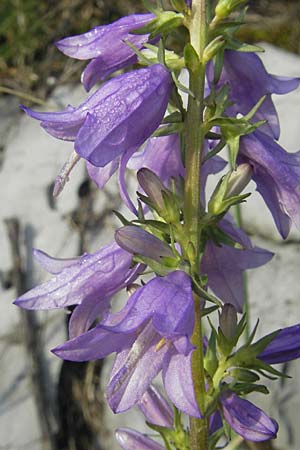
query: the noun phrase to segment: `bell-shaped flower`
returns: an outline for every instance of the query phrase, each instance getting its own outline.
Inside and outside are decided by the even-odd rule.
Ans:
[[[14,303],[19,306],[25,309],[49,309],[62,308],[73,305],[77,305],[90,300],[95,303],[101,299],[104,301],[132,281],[137,277],[137,267],[132,267],[132,255],[119,247],[116,243],[112,243],[101,248],[96,252],[92,254],[87,253],[78,258],[64,260],[52,258],[44,252],[35,250],[35,256],[43,267],[49,272],[54,275],[50,280],[45,282],[30,290],[18,298]]]
[[[224,63],[220,79],[218,83],[218,88],[229,83],[230,91],[230,100],[234,103],[225,111],[230,115],[234,116],[238,113],[246,115],[264,95],[266,98],[256,113],[253,119],[254,121],[267,120],[267,123],[260,128],[277,140],[279,137],[280,131],[279,122],[276,110],[271,97],[272,94],[285,94],[294,90],[300,85],[300,78],[293,78],[270,75],[266,70],[259,56],[256,53],[227,50],[224,53]],[[207,76],[209,84],[213,83],[214,73],[212,62],[208,66]]]
[[[238,397],[234,392],[227,390],[220,397],[222,411],[225,419],[233,430],[247,440],[257,442],[268,440],[276,438],[278,429],[278,425],[276,421],[268,416],[260,409],[247,400]]]
[[[250,164],[253,170],[252,177],[257,186],[257,190],[262,196],[273,217],[277,228],[283,238],[286,238],[290,230],[292,220],[299,229],[300,227],[300,152],[294,153],[288,153],[275,141],[267,135],[258,130],[250,135],[242,137],[240,141],[240,149],[238,159],[238,163],[245,162]]]
[[[116,77],[105,83],[84,102],[76,108],[70,106],[63,112],[37,112],[24,107],[25,112],[35,119],[40,120],[43,128],[54,137],[75,142],[74,147],[78,155],[97,167],[104,167],[120,156],[127,153],[131,154],[139,148],[160,124],[166,110],[172,86],[172,79],[166,68],[158,63],[146,68],[129,72]]]
[[[107,76],[118,70],[126,67],[137,62],[137,57],[135,53],[125,42],[128,41],[140,50],[148,40],[149,35],[139,35],[131,34],[131,31],[143,27],[155,17],[153,14],[133,14],[122,18],[110,24],[98,26],[83,34],[68,37],[55,42],[58,49],[68,56],[81,60],[91,60],[82,74],[81,81],[88,92],[96,82],[104,80]]]
[[[134,292],[123,309],[118,313],[110,314],[93,329],[69,341],[53,350],[59,357],[69,360],[78,361],[92,360],[102,358],[113,352],[117,352],[116,358],[107,390],[108,401],[113,411],[120,412],[127,410],[138,403],[158,373],[162,370],[165,388],[169,397],[181,409],[186,409],[185,405],[188,401],[184,394],[185,389],[192,383],[190,363],[190,357],[193,347],[190,342],[194,324],[194,309],[191,280],[184,271],[174,271],[163,277],[156,277]],[[190,381],[183,388],[170,375],[175,373],[175,366],[181,365],[186,360],[184,376]],[[194,413],[199,414],[197,407]],[[176,369],[181,370],[182,366]]]
[[[273,340],[267,346],[257,357],[259,359],[268,364],[277,364],[289,361],[300,358],[300,324],[299,324],[281,329]]]
[[[253,247],[251,241],[245,233],[234,225],[228,214],[219,224],[221,230],[227,234],[233,241],[238,243],[240,247],[235,247],[223,244],[218,246],[212,239],[207,241],[201,265],[201,272],[207,274],[208,278],[208,285],[215,294],[225,303],[229,303],[233,304],[238,312],[242,312],[244,300],[243,273],[245,270],[258,267],[267,263],[273,257],[273,253],[258,247]]]
[[[164,446],[137,431],[127,428],[119,428],[116,432],[116,439],[119,444],[123,450],[164,450],[165,448]]]

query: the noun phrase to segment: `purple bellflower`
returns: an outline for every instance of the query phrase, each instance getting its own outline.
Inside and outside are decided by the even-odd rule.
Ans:
[[[295,325],[281,329],[274,339],[267,346],[258,356],[257,358],[268,364],[277,364],[300,358],[300,324]]]
[[[266,263],[273,257],[273,253],[258,247],[253,247],[251,241],[245,233],[234,225],[228,214],[219,224],[220,228],[232,239],[239,244],[242,248],[237,248],[226,245],[216,245],[212,240],[208,240],[202,260],[201,269],[202,273],[206,273],[208,277],[208,285],[217,296],[225,303],[229,303],[233,304],[238,312],[243,312],[244,295],[243,280],[242,274],[245,270],[258,267]]]
[[[246,162],[251,165],[253,172],[252,177],[257,185],[257,190],[262,196],[274,219],[277,228],[283,238],[286,238],[290,230],[292,219],[298,228],[300,228],[300,152],[294,153],[288,153],[275,141],[269,136],[258,130],[250,135],[241,137],[238,163]]]
[[[119,312],[115,314],[110,314],[94,328],[54,349],[54,353],[67,360],[80,361],[92,360],[104,357],[113,352],[117,352],[115,362],[107,390],[107,395],[110,406],[114,412],[122,412],[130,408],[138,402],[149,387],[154,377],[162,370],[165,388],[169,397],[181,409],[186,409],[181,403],[181,397],[186,404],[189,400],[183,395],[187,385],[183,387],[172,378],[172,372],[182,368],[182,361],[186,360],[185,369],[185,376],[191,379],[190,356],[193,347],[190,342],[194,324],[194,311],[191,281],[188,275],[181,271],[174,271],[163,277],[157,277],[135,291],[130,297],[125,307]],[[197,408],[194,413],[199,414]]]
[[[149,35],[138,35],[130,34],[131,31],[145,26],[148,22],[156,17],[152,14],[134,14],[122,18],[110,24],[96,27],[85,33],[78,35],[65,38],[58,41],[55,45],[66,55],[81,60],[86,60],[91,59],[91,61],[87,66],[82,74],[81,80],[87,92],[93,87],[96,82],[101,81],[114,72],[137,62],[137,57],[135,53],[125,42],[128,41],[140,50],[148,40]]]
[[[128,428],[119,428],[116,432],[116,439],[119,444],[123,450],[164,450],[165,447],[139,432]]]
[[[224,54],[224,63],[218,86],[219,87],[229,83],[230,91],[229,99],[235,103],[227,109],[227,113],[233,117],[238,113],[245,115],[250,111],[260,98],[266,95],[266,98],[254,116],[254,121],[267,120],[266,124],[262,125],[261,130],[278,140],[280,133],[279,121],[276,110],[271,97],[272,94],[285,94],[294,90],[300,85],[300,78],[296,78],[282,77],[271,75],[267,72],[261,60],[257,54],[249,52],[242,52],[226,50]],[[213,82],[213,65],[209,63],[207,74],[209,84]]]
[[[119,247],[115,242],[102,248],[93,254],[85,254],[78,258],[64,260],[52,258],[43,252],[35,250],[35,255],[42,267],[54,275],[51,279],[32,289],[13,302],[22,308],[44,310],[67,307],[73,305],[78,305],[72,314],[69,326],[70,336],[73,337],[87,330],[97,317],[103,317],[109,309],[111,297],[120,290],[133,282],[144,268],[141,264],[132,267],[132,255]]]
[[[258,442],[276,438],[278,429],[278,425],[276,421],[268,416],[260,409],[247,400],[240,398],[233,391],[228,390],[223,393],[220,398],[222,411],[225,419],[234,431],[246,439],[250,441]]]
[[[129,72],[121,75],[110,80],[103,85],[83,103],[76,108],[70,106],[63,112],[37,112],[24,107],[25,112],[32,117],[40,121],[44,129],[54,137],[75,142],[75,150],[78,155],[97,167],[103,167],[128,151],[131,155],[146,140],[159,125],[164,115],[168,102],[172,86],[172,80],[168,71],[160,63],[146,68]]]

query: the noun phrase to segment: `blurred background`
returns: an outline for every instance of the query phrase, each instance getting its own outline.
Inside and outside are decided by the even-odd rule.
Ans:
[[[61,198],[54,201],[51,196],[55,177],[70,153],[72,144],[54,140],[41,130],[38,123],[29,119],[19,109],[19,102],[34,107],[61,109],[70,103],[76,106],[86,95],[79,83],[81,71],[86,63],[67,58],[57,50],[53,43],[63,37],[84,32],[97,25],[111,22],[124,15],[144,11],[141,0],[0,0],[0,249],[0,362],[2,371],[0,385],[0,450],[112,450],[117,448],[113,435],[113,429],[122,425],[143,427],[142,418],[137,412],[115,417],[105,408],[104,385],[109,365],[101,362],[76,364],[60,361],[48,351],[65,340],[69,312],[34,313],[21,311],[11,304],[14,298],[36,284],[45,280],[48,276],[32,261],[31,248],[38,247],[57,257],[71,257],[87,251],[94,251],[112,238],[116,222],[112,223],[110,211],[121,207],[116,183],[112,182],[101,192],[87,179],[84,166],[77,167]],[[264,329],[259,334],[267,333],[277,327],[290,325],[299,320],[299,257],[300,243],[299,234],[295,229],[286,243],[281,243],[266,209],[256,197],[244,213],[244,224],[254,242],[277,253],[275,259],[258,274],[250,273],[249,278],[250,299],[254,323],[257,316],[263,316]],[[246,24],[240,31],[240,38],[250,43],[267,42],[267,51],[263,58],[268,69],[275,74],[300,76],[300,0],[250,0]],[[300,370],[293,365],[284,369],[293,374],[298,383],[291,384],[279,383],[271,400],[263,400],[262,406],[282,422],[282,430],[277,444],[279,449],[298,450],[300,444],[298,423]],[[299,96],[292,95],[276,100],[280,117],[284,120],[281,142],[290,152],[300,149],[299,112]]]

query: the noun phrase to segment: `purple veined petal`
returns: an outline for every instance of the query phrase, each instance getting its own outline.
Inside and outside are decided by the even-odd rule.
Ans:
[[[284,328],[280,331],[272,341],[257,357],[263,361],[268,364],[276,364],[281,363],[300,358],[300,324]]]
[[[118,86],[118,90],[111,95],[104,98],[101,94],[101,101],[88,112],[84,124],[80,129],[75,141],[75,149],[79,155],[98,167],[102,167],[131,148],[141,146],[159,125],[165,113],[172,85],[172,80],[168,71],[160,63],[147,68],[129,72],[114,78],[103,85]],[[103,91],[101,86],[98,92]]]
[[[102,248],[94,254],[87,254],[81,257],[77,263],[65,268],[59,273],[48,281],[32,289],[17,299],[14,303],[23,308],[28,309],[49,309],[62,308],[81,303],[83,299],[90,298],[96,298],[100,294],[104,297],[114,291],[118,284],[120,289],[124,286],[124,283],[135,269],[131,269],[132,255],[120,248],[115,242]]]
[[[65,111],[57,112],[42,112],[34,111],[22,105],[21,104],[21,109],[27,114],[31,117],[37,120],[41,120],[41,126],[52,136],[62,140],[74,141],[77,135],[79,130],[83,123],[85,119],[85,115],[80,110],[70,107],[68,107]]]
[[[244,293],[242,273],[245,269],[255,268],[267,263],[273,257],[272,253],[263,249],[256,247],[248,249],[237,249],[226,245],[220,246],[216,246],[212,241],[208,241],[202,261],[202,272],[208,274],[208,285],[219,298],[225,303],[230,303],[234,305],[238,312],[243,312]]]
[[[125,307],[118,313],[114,315],[117,319],[120,315],[120,319],[111,328],[105,324],[106,329],[110,329],[116,332],[122,332],[129,333],[135,330],[145,322],[152,318],[153,327],[161,336],[171,340],[183,336],[190,337],[192,333],[194,324],[194,312],[191,280],[185,272],[181,271],[174,271],[163,277],[157,277],[151,280],[144,286],[140,288],[131,295]]]
[[[163,396],[157,388],[152,385],[150,385],[146,392],[143,395],[141,399],[138,403],[138,405],[145,417],[147,422],[164,427],[173,428],[174,414],[173,410],[170,405]]]
[[[124,412],[129,409],[137,403],[145,392],[149,387],[152,381],[160,371],[164,360],[169,350],[169,345],[164,345],[158,349],[158,345],[161,338],[155,331],[150,321],[138,336],[127,354],[126,359],[124,363],[111,379],[107,388],[107,396],[110,407],[116,413]]]
[[[273,217],[280,233],[285,237],[290,225],[286,215],[290,217],[299,229],[300,227],[300,185],[299,181],[300,171],[300,152],[294,153],[288,153],[267,135],[257,130],[255,133],[241,138],[240,153],[240,157],[244,162],[248,162],[253,167],[253,179],[257,185],[257,190],[262,194]]]
[[[163,381],[166,392],[173,404],[180,410],[190,416],[201,418],[201,415],[194,395],[194,391],[191,368],[191,359],[192,355],[191,353],[187,356],[176,353],[174,350],[169,352],[168,357],[165,359],[163,367]]]
[[[116,158],[109,163],[104,167],[96,167],[91,164],[88,162],[86,162],[86,165],[88,173],[91,179],[95,182],[99,189],[103,189],[103,188],[118,168],[120,163],[119,158]]]
[[[78,263],[80,259],[80,257],[61,259],[52,257],[45,252],[41,250],[37,249],[33,249],[33,255],[35,258],[44,269],[48,272],[52,274],[56,274],[60,273],[63,269],[71,266]]]
[[[78,362],[95,360],[100,359],[114,352],[118,352],[125,348],[132,345],[136,338],[135,334],[128,334],[116,333],[109,331],[103,330],[100,325],[91,330],[74,338],[55,348],[52,351],[55,355],[63,359]]]
[[[149,139],[145,147],[142,151],[136,153],[130,160],[128,166],[131,169],[138,170],[142,168],[147,168],[151,170],[160,178],[163,183],[168,181],[172,177],[184,176],[184,169],[180,153],[180,146],[179,137],[176,133],[171,135],[160,137],[154,137]]]
[[[115,239],[119,246],[130,253],[135,254],[139,254],[153,259],[160,262],[162,257],[174,257],[173,251],[171,249],[167,244],[152,234],[146,231],[139,227],[135,226],[124,226],[117,230],[115,234]]]
[[[154,18],[154,14],[134,14],[122,18],[110,24],[96,27],[85,33],[78,35],[67,37],[56,42],[56,46],[66,55],[74,58],[83,60],[96,58],[96,57],[101,55],[104,57],[109,55],[109,51],[113,53],[122,49],[122,41],[130,37],[135,37],[134,35],[130,35],[130,31],[143,27],[145,25]]]
[[[94,299],[96,298],[92,297],[83,300],[81,304],[77,305],[72,314],[69,323],[69,339],[73,339],[86,332],[87,332],[95,320],[100,317],[102,318],[109,309],[110,305],[110,297],[100,298]]]
[[[130,65],[134,64],[139,60],[135,54],[131,54],[125,55],[121,60],[121,55],[110,52],[111,57],[109,58],[98,57],[91,60],[82,73],[81,77],[81,81],[84,87],[87,92],[99,81],[103,81],[111,74]],[[129,51],[133,52],[125,43],[121,42],[120,45],[128,47]]]
[[[116,439],[123,450],[164,450],[165,447],[144,435],[136,431],[126,428],[119,428],[116,432]]]
[[[233,430],[246,439],[250,441],[258,442],[276,438],[278,429],[278,425],[276,421],[268,416],[260,409],[248,401],[240,398],[234,393],[230,391],[227,391],[220,397],[223,413],[226,420]]]
[[[121,199],[122,199],[124,203],[132,213],[136,216],[138,216],[138,212],[135,206],[130,198],[126,185],[125,175],[126,171],[127,164],[135,150],[136,150],[136,147],[127,150],[121,157],[119,168],[118,178],[118,182]]]

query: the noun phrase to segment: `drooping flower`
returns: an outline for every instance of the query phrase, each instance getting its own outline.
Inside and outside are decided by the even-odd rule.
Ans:
[[[120,428],[116,430],[116,438],[118,442],[123,450],[163,450],[166,448],[160,444],[152,439],[141,433],[131,429],[127,428]]]
[[[276,421],[268,416],[260,409],[247,400],[238,397],[234,392],[227,390],[222,394],[220,398],[222,411],[225,419],[234,431],[246,439],[250,441],[258,442],[276,438],[276,436],[278,429],[278,425]]]
[[[140,50],[148,40],[149,35],[137,35],[131,34],[131,31],[142,27],[156,17],[152,14],[133,14],[124,17],[110,24],[96,27],[85,33],[79,35],[67,37],[56,42],[56,46],[66,55],[76,59],[85,60],[91,59],[91,61],[87,66],[82,74],[81,81],[88,92],[96,82],[104,80],[107,76],[114,72],[137,62],[137,57],[135,53],[125,42],[128,41]]]
[[[292,220],[300,229],[300,152],[294,153],[288,153],[276,142],[269,136],[259,130],[249,135],[242,137],[240,141],[240,149],[238,158],[238,162],[246,162],[252,166],[253,172],[252,177],[257,186],[257,190],[262,196],[274,219],[277,228],[282,237],[286,238],[290,230]]]
[[[146,140],[159,125],[164,115],[167,106],[172,85],[172,80],[168,71],[160,63],[146,68],[129,72],[114,78],[104,84],[84,102],[76,108],[70,106],[63,112],[37,112],[24,107],[25,112],[32,117],[40,121],[43,128],[54,137],[75,142],[74,148],[78,155],[97,167],[103,167],[128,151],[131,155]]]
[[[99,359],[113,352],[117,352],[116,358],[107,390],[108,401],[113,411],[120,412],[127,410],[139,401],[156,375],[163,369],[164,384],[167,392],[171,399],[176,398],[175,404],[181,406],[181,399],[177,395],[180,387],[172,382],[167,387],[168,368],[177,364],[176,359],[177,355],[187,358],[186,372],[191,371],[189,356],[193,348],[189,340],[192,334],[194,321],[194,311],[191,281],[188,275],[181,271],[174,271],[163,277],[156,277],[131,295],[125,307],[118,313],[109,315],[94,328],[54,349],[54,353],[60,357],[68,360],[81,361]],[[182,402],[187,402],[185,397]]]
[[[217,296],[225,303],[229,303],[233,304],[238,312],[242,312],[244,300],[243,272],[248,269],[255,268],[267,263],[273,257],[273,253],[258,247],[253,247],[251,241],[245,233],[234,225],[228,214],[219,224],[221,230],[227,234],[232,240],[240,244],[240,248],[233,247],[225,244],[217,245],[211,238],[207,241],[201,265],[201,272],[207,274],[208,278],[208,285]]]
[[[300,324],[299,324],[281,329],[273,340],[267,346],[257,357],[259,359],[268,364],[277,364],[300,358]]]
[[[227,50],[224,53],[224,63],[218,86],[219,88],[225,84],[229,84],[230,90],[230,100],[234,102],[226,111],[229,115],[234,116],[238,113],[246,115],[261,98],[266,95],[266,98],[254,116],[254,121],[267,120],[267,123],[260,128],[262,130],[276,139],[279,138],[280,131],[279,122],[276,110],[271,97],[272,94],[285,94],[294,90],[300,85],[300,78],[293,78],[270,75],[266,70],[261,60],[257,54],[249,52],[242,52]],[[214,76],[212,64],[208,64],[208,82],[212,85]]]

